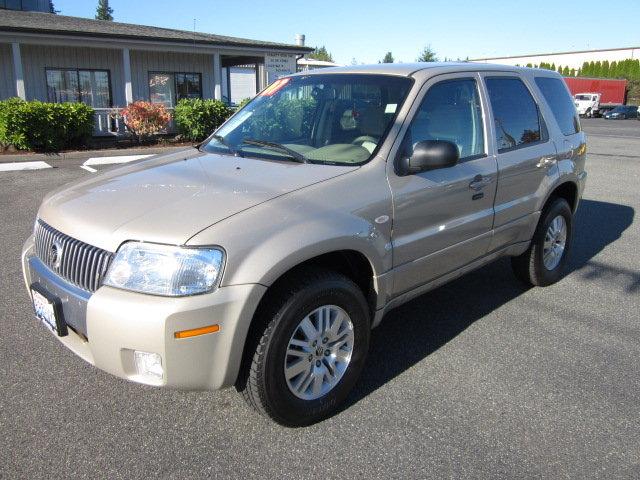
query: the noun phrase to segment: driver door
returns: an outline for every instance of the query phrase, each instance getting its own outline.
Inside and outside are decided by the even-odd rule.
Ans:
[[[471,72],[459,74],[438,76],[428,81],[422,89],[422,98],[413,105],[408,117],[412,121],[398,137],[402,140],[394,157],[410,155],[416,142],[427,140],[448,140],[458,147],[460,159],[457,165],[404,176],[398,174],[392,162],[388,162],[388,176],[393,197],[394,213],[392,245],[393,249],[394,277],[393,297],[407,292],[461,267],[486,254],[489,248],[494,217],[494,204],[497,176],[497,164],[494,156],[490,155],[487,138],[488,125],[484,99],[479,76]]]

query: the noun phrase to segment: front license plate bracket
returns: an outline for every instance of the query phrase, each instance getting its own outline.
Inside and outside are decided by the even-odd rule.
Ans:
[[[60,299],[45,289],[40,283],[36,282],[31,285],[32,297],[36,317],[59,336],[63,337],[68,335],[68,328],[64,318],[62,303]],[[49,305],[42,305],[41,302],[45,302]],[[53,318],[50,317],[52,313]]]

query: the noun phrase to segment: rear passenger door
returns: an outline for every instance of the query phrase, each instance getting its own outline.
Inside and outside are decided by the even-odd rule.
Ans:
[[[537,209],[557,175],[557,152],[555,144],[550,140],[547,126],[540,109],[538,100],[524,77],[514,73],[501,73],[485,72],[482,76],[487,93],[491,115],[493,132],[491,141],[498,168],[498,178],[495,205],[494,234],[489,250],[496,250],[506,245],[530,239],[539,215]]]

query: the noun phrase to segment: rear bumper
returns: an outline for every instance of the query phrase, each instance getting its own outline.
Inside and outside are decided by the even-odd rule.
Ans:
[[[31,237],[24,245],[22,257],[24,279],[27,289],[35,280],[61,299],[66,322],[72,327],[66,337],[57,337],[64,345],[86,361],[103,370],[119,377],[145,384],[192,390],[211,390],[233,385],[238,374],[246,335],[252,318],[266,287],[254,284],[223,287],[209,294],[177,298],[160,297],[124,291],[104,286],[92,294],[76,288],[58,277],[39,261],[33,254],[33,241]],[[139,375],[134,360],[134,351],[156,353],[162,358],[163,378]],[[220,328],[218,332],[180,339],[174,337],[174,332],[204,327],[216,323]]]

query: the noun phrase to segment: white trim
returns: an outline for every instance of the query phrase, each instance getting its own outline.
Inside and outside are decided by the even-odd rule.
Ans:
[[[222,80],[222,75],[220,53],[216,51],[213,55],[213,67],[214,89],[214,99],[218,100],[222,100],[222,86],[221,88]]]
[[[18,162],[4,163],[0,163],[0,171],[10,171],[31,170],[44,169],[48,168],[52,168],[50,165],[43,161],[35,161],[31,162]]]
[[[105,165],[125,163],[153,156],[151,153],[147,155],[124,155],[120,156],[98,157],[92,157],[86,160],[83,164],[83,166],[100,165]]]
[[[122,48],[123,62],[123,71],[125,94],[125,101],[127,105],[133,102],[133,95],[132,82],[131,71],[130,52],[128,48]]]
[[[26,96],[24,82],[24,77],[23,72],[21,55],[20,48],[20,44],[16,42],[12,42],[12,47],[13,61],[14,73],[16,90],[16,94],[20,99],[26,100]]]
[[[89,173],[94,173],[98,171],[90,166],[82,165],[79,167],[85,170],[91,172]]]

